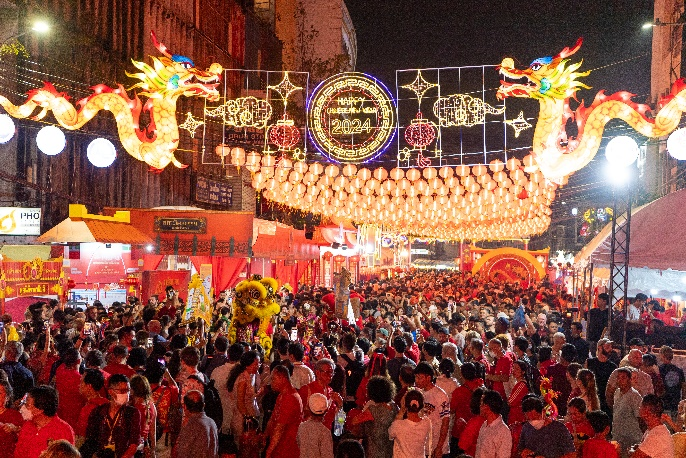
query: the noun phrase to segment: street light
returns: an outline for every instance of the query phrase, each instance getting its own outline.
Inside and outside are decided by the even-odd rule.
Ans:
[[[613,188],[613,210],[610,255],[610,278],[609,285],[610,305],[608,313],[608,328],[611,333],[612,325],[612,310],[618,299],[622,301],[624,309],[624,324],[622,332],[622,353],[625,353],[626,335],[627,292],[628,288],[631,213],[633,195],[631,181],[633,174],[634,164],[639,154],[639,147],[633,138],[626,136],[620,136],[614,138],[607,144],[605,154],[610,166],[609,174],[610,178],[615,184]]]
[[[50,25],[46,21],[42,20],[35,20],[31,28],[23,32],[16,34],[5,39],[0,43],[0,46],[7,44],[11,41],[23,36],[31,32],[35,32],[41,34],[47,33],[50,29]]]
[[[675,25],[684,25],[686,22],[686,11],[674,22],[663,22],[658,18],[653,22],[647,22],[643,24],[642,28],[645,30],[649,29],[653,27],[657,27]]]

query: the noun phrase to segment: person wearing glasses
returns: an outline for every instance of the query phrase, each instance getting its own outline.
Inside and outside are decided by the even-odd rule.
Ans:
[[[50,442],[62,439],[67,440],[70,444],[74,444],[74,432],[71,426],[57,416],[58,400],[57,390],[50,386],[43,385],[31,389],[22,402],[20,413],[25,422],[20,430],[14,456],[16,458],[39,458],[42,452],[48,448]]]
[[[86,431],[86,440],[80,449],[83,458],[91,458],[94,454],[109,450],[114,453],[115,458],[133,458],[138,448],[142,445],[140,434],[140,415],[138,409],[129,404],[131,390],[128,377],[121,374],[114,374],[108,379],[107,388],[109,402],[98,407],[90,414]]]

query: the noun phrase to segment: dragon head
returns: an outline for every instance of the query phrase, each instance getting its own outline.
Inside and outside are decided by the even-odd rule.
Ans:
[[[573,96],[579,88],[590,88],[576,78],[587,76],[591,72],[575,72],[580,67],[581,62],[569,64],[567,58],[577,52],[583,42],[580,37],[573,48],[566,47],[559,54],[535,59],[528,68],[521,70],[516,68],[512,58],[504,58],[498,69],[503,78],[496,94],[499,100],[508,97],[519,97],[543,100],[550,99],[558,99],[563,100]]]
[[[154,32],[151,32],[153,44],[164,56],[159,58],[152,56],[153,67],[143,62],[132,60],[134,66],[143,72],[131,74],[127,72],[127,76],[141,80],[130,89],[139,88],[143,90],[141,94],[148,97],[185,96],[205,97],[212,102],[218,100],[220,95],[217,88],[223,68],[219,63],[212,63],[208,69],[204,71],[196,68],[192,60],[188,57],[169,53],[165,45],[158,42]]]

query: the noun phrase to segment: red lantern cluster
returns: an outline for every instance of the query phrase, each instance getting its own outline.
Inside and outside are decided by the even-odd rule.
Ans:
[[[284,118],[277,121],[277,123],[269,128],[269,141],[278,146],[280,150],[290,150],[300,142],[300,132],[298,128],[294,126],[294,122],[285,116]]]
[[[424,119],[421,112],[418,112],[417,116],[405,130],[405,139],[407,143],[416,148],[420,149],[424,149],[433,142],[436,137],[436,129],[434,124],[426,119]]]

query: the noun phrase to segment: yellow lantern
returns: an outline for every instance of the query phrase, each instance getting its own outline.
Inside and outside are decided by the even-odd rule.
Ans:
[[[388,172],[383,168],[378,168],[374,170],[373,174],[374,178],[380,182],[383,182],[388,176]]]
[[[393,180],[397,181],[403,178],[405,174],[403,169],[397,168],[395,168],[390,171],[390,176]]]
[[[437,175],[437,170],[432,167],[428,167],[424,169],[422,175],[423,173],[424,178],[428,181],[436,177]]]
[[[331,164],[326,167],[325,171],[325,175],[329,177],[334,178],[338,176],[339,174],[339,168],[335,165]]]
[[[464,165],[458,165],[455,169],[455,173],[459,176],[460,176],[464,177],[469,175],[470,174],[470,170],[469,166],[462,164]]]
[[[343,168],[343,175],[347,177],[354,176],[357,172],[357,167],[353,164],[346,164]]]
[[[406,173],[406,177],[409,181],[413,182],[417,180],[422,176],[421,172],[418,169],[414,168],[410,168]]]
[[[451,167],[445,166],[439,170],[439,174],[444,180],[452,177],[454,173],[453,169]]]

